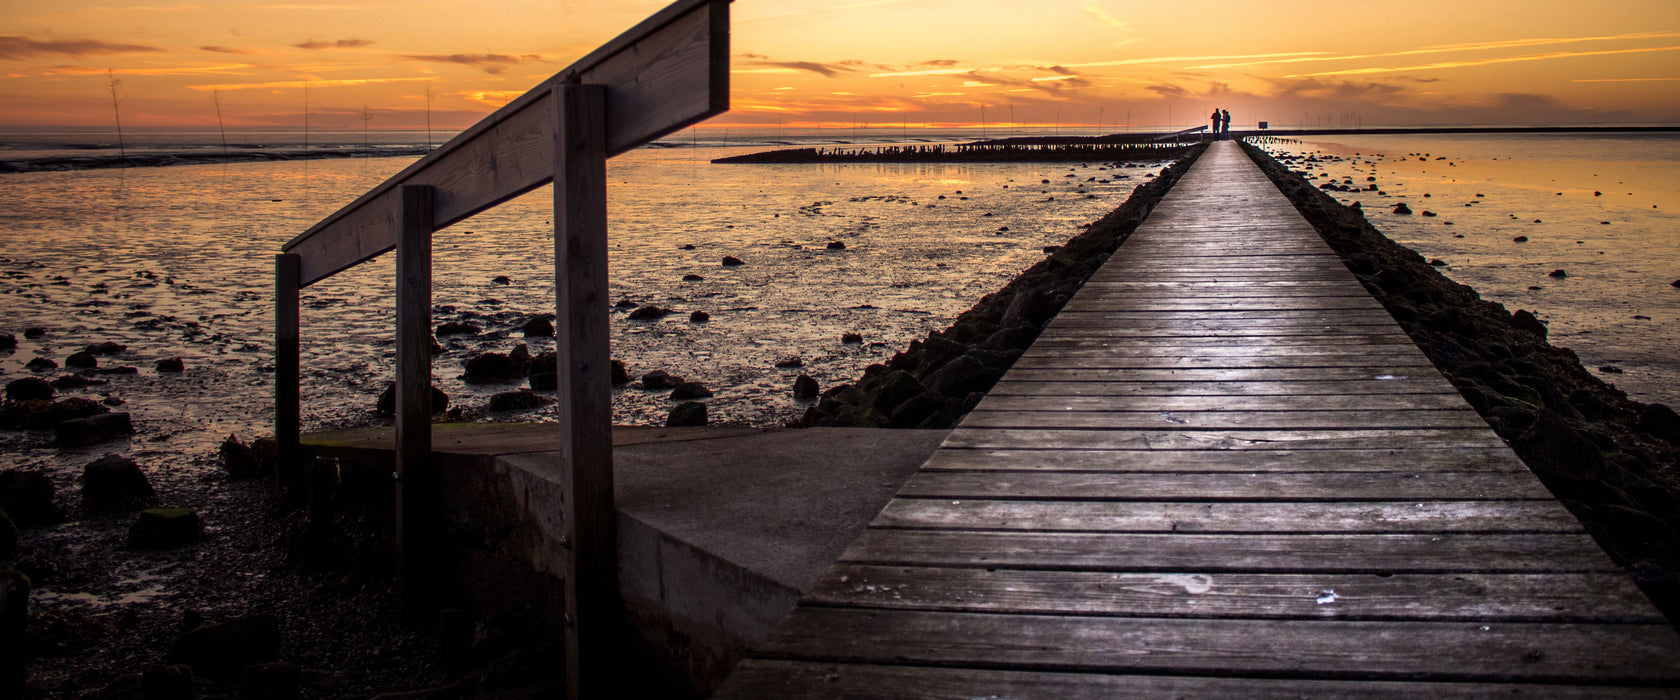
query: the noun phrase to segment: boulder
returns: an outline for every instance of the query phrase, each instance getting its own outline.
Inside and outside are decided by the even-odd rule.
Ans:
[[[87,386],[108,383],[102,380],[91,379],[83,375],[77,374],[67,374],[59,377],[51,382],[51,386],[56,389],[63,390],[81,388]]]
[[[903,371],[893,371],[878,382],[874,388],[875,398],[869,407],[881,415],[888,415],[899,404],[912,397],[926,392],[927,388],[910,373]]]
[[[1543,477],[1578,482],[1590,482],[1602,476],[1605,465],[1604,455],[1590,437],[1575,429],[1566,419],[1549,409],[1542,409],[1535,412],[1535,421],[1518,438],[1513,445],[1533,470]]]
[[[243,671],[252,665],[279,660],[280,632],[277,618],[270,614],[255,614],[221,623],[200,625],[182,635],[166,657],[167,661],[191,666],[195,674],[222,683],[231,683],[239,678]]]
[[[66,367],[89,368],[96,368],[98,364],[98,358],[94,354],[87,352],[80,352],[69,355],[65,360]]]
[[[831,241],[826,244],[826,249],[831,250],[845,250],[847,246],[844,242],[838,241]]]
[[[482,327],[472,323],[451,321],[441,324],[436,328],[435,335],[439,337],[450,335],[475,335],[482,331]]]
[[[947,363],[926,377],[924,382],[927,387],[946,396],[961,397],[973,392],[988,390],[996,381],[1001,372],[990,368],[978,358],[970,354],[965,354]]]
[[[656,390],[672,389],[685,382],[682,377],[670,374],[663,370],[655,370],[642,376],[641,383],[645,389]]]
[[[689,282],[703,281],[704,277],[697,274],[689,273],[682,276],[682,281]]]
[[[1548,274],[1549,277],[1558,278],[1564,278],[1568,277],[1568,273],[1563,269],[1556,269],[1549,273]]]
[[[376,411],[383,415],[394,415],[396,411],[396,382],[389,382],[376,401]],[[447,394],[436,387],[431,386],[431,410],[433,414],[443,413],[449,408],[449,398]]]
[[[862,335],[857,333],[843,333],[841,339],[842,344],[860,344],[864,341]]]
[[[157,360],[155,366],[156,371],[160,373],[180,373],[184,371],[184,362],[180,357]]]
[[[126,437],[134,433],[130,415],[126,412],[113,412],[59,422],[55,427],[57,445],[69,447],[90,445]]]
[[[111,342],[101,342],[90,345],[85,348],[84,352],[95,355],[110,355],[119,353],[126,350],[127,346],[119,343]]]
[[[669,415],[666,423],[667,427],[695,427],[707,425],[708,420],[706,404],[700,402],[690,401],[679,404],[673,408]]]
[[[39,327],[30,327],[25,329],[24,336],[27,339],[37,339],[46,336],[46,329]]]
[[[277,661],[252,665],[244,670],[240,680],[237,698],[241,700],[296,700],[302,697],[301,690],[301,677],[299,668],[293,664],[282,661]]]
[[[704,311],[696,310],[691,313],[689,319],[691,323],[705,323],[710,321],[710,317],[708,313]]]
[[[218,462],[235,478],[249,478],[259,476],[263,471],[261,458],[256,449],[260,441],[247,444],[241,441],[236,435],[230,434],[218,447]]]
[[[1542,340],[1546,339],[1548,332],[1548,327],[1532,313],[1526,310],[1518,309],[1512,316],[1509,322],[1513,328],[1535,334]]]
[[[696,382],[685,382],[673,388],[670,397],[673,400],[691,400],[703,398],[708,398],[714,396],[713,392],[706,388],[703,384]]]
[[[157,495],[145,474],[134,460],[115,454],[108,454],[84,466],[82,481],[82,504],[88,511],[101,513],[132,511],[150,507],[157,503]]]
[[[6,512],[18,527],[28,527],[53,524],[62,521],[62,515],[53,501],[54,487],[43,471],[11,469],[0,471],[0,509]]]
[[[1394,214],[1401,215],[1409,215],[1413,212],[1406,203],[1402,202],[1396,205],[1392,211]]]
[[[746,263],[741,259],[731,256],[725,256],[722,260],[722,266],[727,267],[731,267],[744,265]]]
[[[40,357],[34,357],[25,364],[26,369],[33,372],[41,372],[52,371],[58,369],[58,364],[54,361],[48,358]]]
[[[519,361],[519,353],[517,347],[514,353],[506,354],[487,352],[469,359],[464,364],[466,383],[488,383],[515,380],[525,377],[530,361],[527,349],[523,362]]]
[[[659,307],[655,305],[647,305],[636,309],[627,316],[631,320],[659,320],[675,312],[673,310]]]
[[[543,406],[553,402],[551,398],[529,391],[510,391],[493,394],[489,401],[489,410],[498,412],[505,411],[526,410]]]
[[[53,385],[46,380],[36,377],[25,377],[8,382],[5,386],[4,392],[7,399],[14,401],[39,400],[51,399],[55,393]]]
[[[198,543],[202,533],[202,520],[192,508],[177,507],[143,509],[130,527],[127,540],[128,546],[133,549],[153,550],[178,548]]]
[[[525,323],[522,328],[523,335],[527,337],[553,337],[556,333],[551,319],[545,316],[538,316],[532,318]]]
[[[64,421],[89,417],[108,412],[110,410],[97,401],[81,397],[71,397],[40,406],[30,412],[26,424],[30,429],[40,429],[51,428]]]
[[[803,360],[797,356],[785,356],[774,361],[775,368],[799,368],[804,366]]]
[[[615,386],[627,383],[631,381],[624,363],[619,360],[611,360],[610,367],[611,379],[611,383]]]
[[[528,385],[532,391],[555,391],[558,387],[558,375],[554,372],[542,372],[531,374],[527,376]]]
[[[0,351],[11,350],[15,349],[17,346],[17,341],[15,335],[8,333],[0,334]]]
[[[932,417],[939,413],[946,405],[946,399],[939,394],[929,391],[911,397],[899,403],[889,414],[888,426],[894,428],[919,428]]]
[[[1680,414],[1667,405],[1659,403],[1645,405],[1637,426],[1639,430],[1675,445],[1680,445]]]
[[[800,374],[796,379],[793,385],[793,396],[797,399],[811,399],[816,397],[819,392],[819,387],[817,382],[811,376],[804,374]]]

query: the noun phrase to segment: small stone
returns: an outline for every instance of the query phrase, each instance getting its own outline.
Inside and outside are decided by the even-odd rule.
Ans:
[[[681,248],[679,249],[692,251],[697,247],[692,244],[685,244],[679,247]]]
[[[40,327],[31,327],[24,330],[24,337],[27,339],[37,339],[46,335],[45,329]]]
[[[1392,213],[1399,215],[1409,215],[1413,212],[1406,203],[1402,202],[1393,207]]]
[[[685,382],[682,377],[670,374],[663,370],[655,370],[642,375],[641,382],[645,389],[656,390],[672,389]]]
[[[842,344],[861,344],[863,341],[861,334],[855,333],[843,333],[841,339]]]
[[[697,427],[707,425],[708,421],[706,404],[700,402],[690,401],[678,405],[671,410],[666,423],[667,427]]]
[[[481,327],[472,323],[450,321],[439,325],[436,329],[435,335],[439,337],[453,335],[475,335],[482,331]]]
[[[841,241],[831,241],[827,243],[826,248],[830,250],[845,250],[847,247],[845,243]]]
[[[558,374],[554,372],[541,372],[528,375],[527,379],[529,386],[532,391],[555,391],[558,387]]]
[[[1549,277],[1558,278],[1565,278],[1569,276],[1566,271],[1562,269],[1556,269],[1548,274]]]
[[[809,399],[816,398],[819,393],[819,386],[815,379],[805,374],[801,374],[796,379],[793,385],[793,396],[797,399]]]
[[[611,383],[615,386],[627,383],[632,380],[627,371],[626,365],[620,360],[610,360]]]
[[[35,377],[25,377],[8,382],[5,387],[4,392],[7,399],[13,401],[50,400],[55,393],[53,384],[43,379]]]
[[[1619,367],[1614,365],[1602,365],[1597,368],[1600,372],[1608,374],[1622,374],[1626,372]]]
[[[796,356],[788,356],[777,359],[774,363],[775,368],[798,368],[804,366],[803,360]]]
[[[500,275],[493,278],[491,282],[496,285],[510,285],[512,281],[508,276]]]
[[[530,363],[528,349],[523,363],[513,353],[505,354],[491,352],[485,352],[464,362],[463,366],[465,371],[464,380],[468,383],[489,383],[522,379],[525,375]]]
[[[383,415],[396,415],[396,382],[387,382],[386,387],[376,400],[376,411]],[[431,389],[431,409],[433,414],[441,413],[447,410],[449,405],[449,396],[434,385]]]
[[[1433,217],[1437,216],[1437,213],[1427,210],[1421,211],[1421,216],[1428,217]]]
[[[615,303],[614,307],[620,309],[631,308],[635,308],[640,305],[631,299],[625,298]]]
[[[628,315],[629,320],[658,320],[675,312],[673,310],[663,308],[653,305],[639,307]]]
[[[82,479],[82,505],[91,512],[121,512],[138,510],[156,505],[157,495],[145,474],[134,460],[115,454],[107,454],[84,467]]]
[[[553,337],[555,334],[555,329],[550,319],[544,316],[538,316],[532,318],[525,323],[522,328],[523,335],[526,337]]]
[[[702,281],[706,278],[697,274],[690,273],[683,276],[682,280],[686,282],[693,282]]]
[[[127,346],[119,343],[111,342],[101,342],[87,346],[84,351],[94,355],[108,355],[120,353],[126,350]]]
[[[722,266],[727,267],[731,267],[745,265],[744,261],[733,256],[725,256],[722,260]]]
[[[130,414],[126,412],[116,412],[63,421],[55,425],[56,445],[70,447],[96,444],[128,436],[134,433]]]
[[[529,391],[510,391],[493,394],[489,401],[489,409],[495,412],[525,410],[536,408],[552,403],[554,399]]]
[[[1529,238],[1526,236],[1517,236],[1512,239],[1514,242],[1521,243],[1528,242]]]
[[[34,357],[25,364],[26,369],[33,372],[41,372],[52,371],[58,369],[58,364],[54,361],[50,359],[42,357]]]
[[[17,346],[17,341],[15,335],[8,333],[0,334],[0,351],[9,350],[14,350]]]
[[[675,387],[670,394],[671,400],[690,400],[713,397],[714,393],[708,389],[703,384],[696,382],[685,382]]]
[[[180,357],[157,360],[155,365],[156,371],[160,373],[180,373],[184,371],[184,362]]]
[[[689,319],[691,323],[705,323],[710,321],[710,317],[708,313],[704,311],[696,310],[691,313]]]
[[[1447,265],[1446,262],[1436,258],[1431,258],[1428,262],[1429,265],[1437,267],[1443,267]]]
[[[89,417],[108,412],[108,410],[98,402],[84,397],[71,397],[45,405],[33,406],[30,411],[25,426],[32,429],[52,428],[65,421]]]
[[[198,514],[192,508],[177,507],[143,509],[128,531],[128,546],[133,549],[170,549],[198,543],[202,532],[202,522]]]

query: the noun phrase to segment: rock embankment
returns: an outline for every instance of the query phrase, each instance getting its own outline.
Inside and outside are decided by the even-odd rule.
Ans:
[[[1481,299],[1475,290],[1444,277],[1420,255],[1386,238],[1365,219],[1359,206],[1344,206],[1254,147],[1243,146],[1341,257],[1348,267],[1469,402],[1583,524],[1619,565],[1623,565],[1671,621],[1680,621],[1680,478],[1675,461],[1680,457],[1680,417],[1668,405],[1637,402],[1585,369],[1574,351],[1547,343],[1545,325],[1529,310],[1509,311],[1501,304]]]
[[[1049,254],[999,291],[986,296],[943,331],[934,332],[885,363],[869,366],[857,382],[830,387],[794,424],[804,426],[947,428],[972,409],[1088,278],[1108,259],[1201,153],[1205,146],[1196,146],[1151,181],[1138,187],[1124,204]]]

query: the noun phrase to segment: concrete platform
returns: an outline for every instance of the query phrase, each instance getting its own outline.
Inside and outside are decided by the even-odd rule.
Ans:
[[[667,684],[703,693],[715,686],[751,645],[761,640],[938,447],[948,431],[853,429],[651,428],[614,428],[614,474],[619,517],[620,583],[643,653],[661,656]],[[558,428],[551,424],[439,424],[434,427],[434,456],[443,486],[443,514],[455,541],[467,543],[457,588],[476,608],[514,613],[533,604],[544,617],[556,617],[559,597],[561,498],[557,452]],[[307,453],[340,459],[349,483],[358,472],[365,484],[348,488],[370,504],[380,502],[392,461],[393,429],[386,427],[309,434],[302,440]]]

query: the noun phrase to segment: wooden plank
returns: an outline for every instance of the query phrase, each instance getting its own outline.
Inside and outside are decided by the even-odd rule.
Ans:
[[[1171,351],[1189,352],[1201,349],[1216,350],[1251,348],[1258,352],[1294,348],[1331,351],[1342,349],[1356,351],[1362,346],[1402,346],[1412,341],[1393,326],[1389,329],[1373,329],[1358,333],[1345,333],[1333,335],[1309,335],[1224,337],[1200,337],[1170,338],[1142,341],[1131,338],[1104,336],[1100,330],[1092,330],[1089,335],[1082,333],[1043,333],[1033,344],[1032,348],[1113,348],[1147,352],[1152,345]]]
[[[1383,308],[1367,295],[1362,297],[1341,296],[1267,297],[1258,298],[1204,297],[1173,299],[1150,298],[1141,296],[1121,297],[1106,295],[1095,295],[1087,298],[1071,300],[1063,309],[1061,313],[1097,313],[1143,311],[1208,311],[1223,312],[1248,310],[1261,311],[1301,311],[1348,310],[1379,311]]]
[[[573,83],[607,85],[610,120],[604,148],[609,157],[728,110],[728,0],[679,0],[497,111],[447,143],[288,242],[282,249],[301,257],[300,279],[303,287],[394,248],[396,240],[397,185],[422,184],[436,187],[434,222],[438,230],[552,181],[555,135],[551,105],[556,86]]]
[[[1620,571],[1586,534],[1504,534],[1494,533],[1376,534],[1254,534],[1056,533],[908,530],[890,530],[870,528],[847,548],[840,560],[849,563],[1134,572],[1397,573],[1567,573]]]
[[[301,402],[299,258],[295,255],[282,253],[275,256],[275,317],[274,432],[277,445],[276,483],[286,484],[299,467],[301,428]]]
[[[1268,675],[1452,681],[1488,681],[1666,683],[1680,681],[1669,656],[1677,643],[1674,629],[1661,624],[1630,624],[1224,620],[1216,627],[1199,620],[948,613],[800,607],[776,630],[762,648],[770,656],[847,661],[891,661],[897,663],[1088,671],[1205,674],[1261,673]]]
[[[1515,500],[1551,500],[1551,494],[1528,472],[1461,472],[1428,470],[1439,465],[1419,465],[1419,471],[1371,472],[1245,472],[1157,473],[1029,471],[943,471],[924,469],[911,477],[898,492],[900,498],[982,499],[1025,498],[1086,500],[1117,499],[1141,501],[1358,501]],[[960,469],[960,463],[943,462]]]
[[[1157,324],[1172,324],[1185,328],[1243,322],[1247,325],[1270,325],[1276,322],[1287,322],[1293,325],[1392,325],[1394,320],[1385,313],[1377,310],[1296,310],[1290,309],[1268,310],[1161,309],[1155,310],[1069,312],[1058,315],[1053,324],[1066,326],[1107,325],[1120,325],[1132,322],[1145,322]]]
[[[1032,380],[1016,378],[1011,372],[995,385],[988,396],[1093,397],[1128,396],[1234,397],[1319,396],[1395,396],[1440,395],[1452,390],[1449,383],[1445,389],[1437,382],[1391,381],[1239,381],[1193,382],[1108,380]]]
[[[916,610],[1169,617],[1279,619],[1540,621],[1665,623],[1630,579],[1623,573],[1548,574],[1355,574],[1129,573],[958,568],[893,567],[846,564],[830,568],[814,583],[805,600],[807,604]]]
[[[398,595],[405,619],[414,624],[427,619],[428,608],[434,603],[430,583],[437,578],[430,566],[436,546],[432,534],[438,513],[438,477],[431,461],[431,286],[433,189],[424,185],[403,185],[397,189],[401,203],[396,266],[396,402],[395,493],[396,531],[395,546],[398,562]]]
[[[1106,449],[1228,451],[1289,449],[1332,452],[1351,449],[1398,449],[1503,448],[1505,444],[1488,429],[1433,429],[1399,430],[1371,429],[1311,430],[1099,430],[1017,429],[971,429],[962,424],[947,437],[946,447],[989,449],[1054,448],[1065,449]],[[1339,460],[1341,455],[1327,454],[1322,459],[1327,462]]]
[[[1132,501],[996,500],[899,497],[891,501],[870,525],[883,528],[959,530],[1021,530],[1038,532],[1359,533],[1470,533],[1525,532],[1564,533],[1583,532],[1579,521],[1555,501],[1488,501],[1278,502],[1182,502]]]
[[[1407,352],[1385,353],[1262,355],[1243,356],[1232,354],[1198,355],[1164,352],[1152,357],[1130,353],[1110,353],[1099,350],[1086,352],[1030,352],[1017,360],[1012,367],[1023,369],[1069,369],[1073,370],[1112,369],[1272,369],[1402,367],[1412,371],[1423,369],[1433,370],[1434,365],[1414,348]]]
[[[1463,412],[1469,409],[1461,395],[1444,393],[1385,395],[1381,394],[1279,395],[1252,396],[1242,395],[1123,397],[1097,396],[1019,395],[994,392],[986,396],[974,411],[1095,411],[1156,413],[1161,411],[1190,412],[1297,411],[1357,411],[1390,410]]]
[[[951,698],[1012,698],[1051,697],[1066,700],[1112,700],[1116,698],[1243,698],[1251,700],[1299,700],[1303,698],[1359,698],[1363,700],[1413,700],[1420,697],[1448,700],[1486,700],[1490,698],[1541,698],[1549,700],[1581,700],[1610,697],[1643,700],[1673,697],[1673,689],[1629,686],[1585,686],[1520,683],[1462,683],[1211,676],[1175,676],[1093,673],[1010,671],[968,667],[962,668],[799,661],[776,659],[749,659],[739,664],[713,698],[770,698],[796,700],[843,697],[856,699],[945,700]]]
[[[1249,411],[1114,411],[1102,410],[1020,411],[987,410],[970,412],[962,421],[963,428],[1037,429],[1042,428],[1077,429],[1160,429],[1164,428],[1218,430],[1301,430],[1379,428],[1389,429],[1486,428],[1487,424],[1480,416],[1467,408],[1460,410],[1411,410]],[[1147,405],[1151,402],[1140,399],[1135,403]]]
[[[1215,451],[1128,449],[1076,449],[1060,446],[962,449],[949,441],[924,464],[923,470],[968,470],[1128,472],[1213,473],[1239,472],[1260,473],[1291,472],[1355,473],[1435,470],[1465,472],[1510,472],[1532,474],[1507,447],[1346,449],[1332,451],[1273,449]]]
[[[1420,355],[1416,345],[1368,340],[1361,342],[1322,346],[1299,343],[1270,343],[1268,338],[1249,346],[1230,341],[1182,344],[1173,342],[1143,343],[1098,339],[1078,341],[1064,338],[1050,340],[1042,344],[1035,343],[1022,358],[1042,362],[1057,358],[1095,358],[1180,357],[1209,358],[1272,358],[1295,357],[1329,358],[1374,356],[1388,358],[1397,358]]]
[[[553,95],[557,140],[553,170],[559,185],[553,188],[556,292],[557,411],[564,496],[568,570],[564,571],[568,698],[605,697],[616,685],[614,633],[622,625],[617,571],[616,518],[612,463],[611,406],[608,311],[608,237],[606,204],[605,143],[608,90],[603,85],[562,85]]]
[[[1011,370],[1012,378],[1021,381],[1119,381],[1242,382],[1332,381],[1366,381],[1374,383],[1407,383],[1436,392],[1451,390],[1451,385],[1432,367],[1378,363],[1363,366],[1308,368],[1259,368],[1113,369],[1047,369],[1021,368]]]

